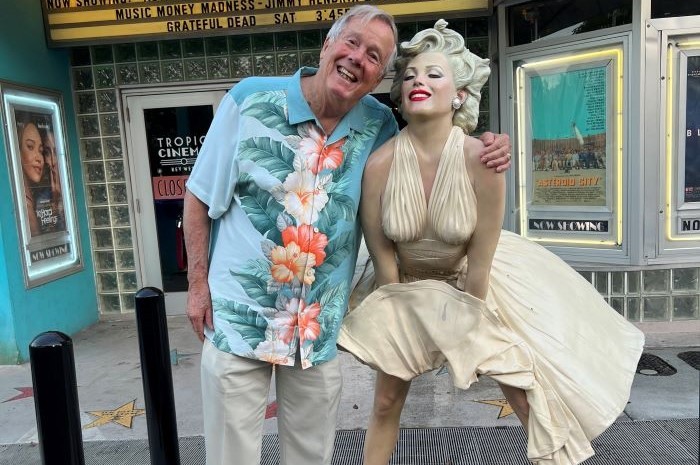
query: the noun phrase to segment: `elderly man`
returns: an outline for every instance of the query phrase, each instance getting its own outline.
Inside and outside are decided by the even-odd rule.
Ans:
[[[201,366],[204,425],[207,464],[259,464],[265,410],[274,366],[282,465],[330,464],[342,380],[336,355],[336,337],[346,308],[360,239],[357,215],[363,166],[369,154],[397,132],[397,125],[389,109],[368,95],[382,79],[396,55],[396,29],[392,17],[376,7],[363,5],[351,8],[330,30],[321,51],[319,69],[303,68],[291,77],[251,78],[241,81],[223,98],[187,184],[184,221],[189,264],[188,316],[198,337],[204,341]],[[493,144],[483,159],[501,171],[509,166],[507,135]]]

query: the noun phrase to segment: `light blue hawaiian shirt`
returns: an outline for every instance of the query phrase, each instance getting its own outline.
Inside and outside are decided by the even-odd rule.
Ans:
[[[235,85],[226,95],[219,106],[186,187],[209,207],[208,214],[213,220],[209,278],[214,314],[214,331],[205,334],[218,349],[241,356],[286,365],[293,365],[298,350],[304,369],[335,358],[337,334],[346,309],[360,238],[357,214],[363,168],[369,154],[397,132],[397,124],[389,109],[370,96],[363,98],[341,121],[330,136],[325,135],[301,92],[301,76],[315,73],[316,69],[304,68],[291,77],[248,78]]]

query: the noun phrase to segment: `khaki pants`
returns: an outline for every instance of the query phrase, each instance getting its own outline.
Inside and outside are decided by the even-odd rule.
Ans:
[[[262,432],[272,373],[272,364],[236,356],[219,350],[206,339],[202,350],[201,375],[204,429],[207,465],[259,465],[261,458]],[[341,386],[340,362],[336,359],[318,366],[302,370],[298,362],[294,367],[276,366],[275,377],[281,465],[327,465],[331,464]]]

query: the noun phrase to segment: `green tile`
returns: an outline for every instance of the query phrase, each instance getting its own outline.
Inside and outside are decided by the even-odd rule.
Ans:
[[[603,295],[607,295],[609,291],[608,290],[608,272],[594,272],[596,290]]]
[[[76,47],[71,49],[71,66],[89,66],[91,63],[90,51],[89,47]]]
[[[156,60],[159,58],[158,47],[158,42],[144,42],[137,44],[137,57],[139,61],[150,60]]]
[[[665,292],[669,290],[670,286],[670,270],[665,270],[643,270],[643,289],[645,293],[654,292]]]
[[[97,113],[97,103],[94,91],[90,91],[88,92],[76,92],[77,102],[77,113],[82,114]]]
[[[298,45],[297,34],[294,30],[289,32],[275,33],[275,40],[276,50],[298,50]]]
[[[129,63],[125,64],[117,64],[117,80],[119,84],[135,84],[139,82],[138,67],[136,63]]]
[[[226,55],[228,54],[228,41],[226,37],[213,37],[211,38],[205,38],[205,44],[206,52],[207,56]]]
[[[97,273],[98,289],[101,292],[118,292],[118,282],[116,273]]]
[[[116,44],[114,46],[115,62],[131,62],[136,61],[136,51],[135,44]]]
[[[669,321],[669,297],[646,297],[643,299],[644,311],[644,321]]]
[[[160,49],[161,59],[178,59],[182,57],[181,42],[178,40],[170,40],[168,41],[164,41],[160,43]]]
[[[95,86],[98,88],[111,88],[115,87],[116,83],[114,65],[103,65],[101,66],[97,66],[94,68]]]
[[[161,77],[160,62],[150,62],[146,63],[139,63],[139,79],[140,83],[151,84],[155,83],[159,83],[162,81]]]
[[[673,290],[698,290],[698,268],[684,268],[679,269],[673,269]]]
[[[241,78],[253,75],[252,74],[252,58],[248,55],[238,55],[236,56],[231,56],[231,76],[237,78]]]
[[[100,45],[91,47],[92,53],[92,64],[108,64],[113,63],[114,59],[112,47],[111,45]]]
[[[82,139],[81,142],[81,155],[84,160],[102,160],[102,147],[100,139]]]
[[[639,271],[628,271],[627,274],[627,292],[630,294],[636,294],[640,292],[641,288],[640,280],[641,272]]]
[[[93,244],[94,248],[99,249],[113,249],[113,243],[111,229],[104,229],[93,229],[92,232]],[[114,282],[116,286],[116,278]],[[115,289],[108,289],[111,290],[117,290]]]
[[[111,204],[124,204],[128,202],[128,195],[126,185],[125,183],[112,183],[108,185],[108,189],[109,197]]]
[[[76,91],[94,89],[92,68],[88,67],[86,68],[77,68],[73,69],[73,76],[74,86]]]
[[[121,309],[120,298],[119,294],[105,294],[99,296],[100,302],[100,308],[101,312],[108,313],[119,313]]]
[[[274,56],[271,54],[263,54],[259,55],[254,55],[254,71],[255,75],[262,76],[272,76],[276,75],[276,64]]]
[[[687,319],[697,319],[699,316],[699,298],[696,294],[695,296],[675,296],[673,299],[673,316],[674,320]]]
[[[197,38],[193,39],[187,39],[182,41],[183,51],[183,57],[201,57],[205,55],[204,42],[202,38]]]
[[[116,91],[112,89],[106,90],[101,90],[97,92],[97,102],[98,108],[100,112],[112,112],[117,110],[117,100]]]
[[[248,35],[234,35],[229,37],[229,48],[231,54],[236,54],[251,53],[251,37]]]
[[[252,36],[253,52],[259,52],[274,51],[274,34],[256,34]]]
[[[203,80],[207,79],[207,72],[206,61],[202,58],[197,59],[184,60],[185,76],[185,80]]]
[[[210,79],[225,79],[230,77],[229,66],[229,61],[228,57],[214,57],[206,59],[207,73]]]
[[[310,30],[306,31],[298,31],[298,43],[300,49],[321,48],[322,44],[322,40],[321,35],[319,30]]]
[[[611,293],[617,295],[624,295],[625,291],[625,272],[618,271],[616,272],[612,272],[611,275],[612,286]]]
[[[181,60],[174,60],[172,61],[165,61],[161,62],[163,82],[175,82],[184,80],[184,69],[183,64]]]
[[[627,299],[627,319],[631,321],[640,321],[640,297],[632,297]]]

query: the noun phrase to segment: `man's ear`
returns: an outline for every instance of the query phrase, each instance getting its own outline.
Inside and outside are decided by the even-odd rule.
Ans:
[[[320,52],[319,57],[320,60],[323,59],[325,52],[330,45],[330,39],[326,38],[324,41],[322,48]]]

